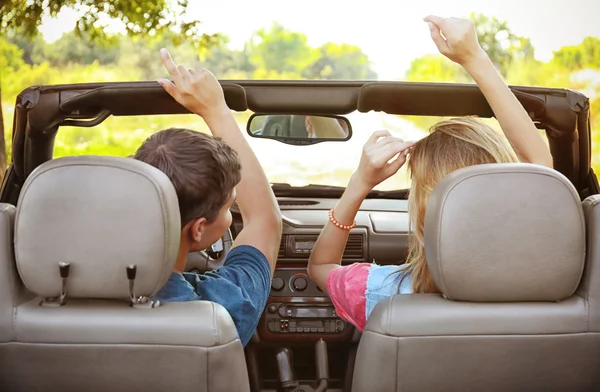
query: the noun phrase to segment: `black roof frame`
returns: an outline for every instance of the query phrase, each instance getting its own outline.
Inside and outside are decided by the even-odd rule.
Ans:
[[[472,84],[365,81],[298,81],[222,80],[222,84],[227,104],[232,110],[268,113],[285,113],[346,114],[354,111],[367,112],[372,110],[401,115],[448,116],[476,115],[482,117],[493,117],[493,112],[478,87]],[[12,161],[3,182],[0,197],[0,201],[16,204],[22,186],[26,178],[35,168],[53,157],[54,138],[62,125],[89,127],[100,123],[110,116],[178,114],[190,112],[173,100],[157,82],[122,82],[116,83],[96,83],[29,87],[17,97],[13,127]],[[589,99],[581,93],[566,89],[511,86],[513,92],[539,128],[546,130],[555,168],[566,176],[577,188],[582,198],[599,191],[596,179],[591,169],[591,135],[589,115]]]

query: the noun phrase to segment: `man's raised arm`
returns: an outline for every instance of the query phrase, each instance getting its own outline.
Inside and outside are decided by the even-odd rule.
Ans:
[[[267,178],[259,162],[244,136],[226,103],[221,85],[211,72],[205,69],[189,70],[182,66],[176,66],[166,49],[161,49],[161,58],[173,81],[162,79],[158,81],[175,100],[205,120],[213,135],[222,139],[238,153],[242,166],[241,181],[237,186],[237,203],[241,211],[243,222],[243,229],[237,237],[233,246],[250,245],[261,251],[268,259],[272,272],[274,271],[282,230],[282,222],[278,204]]]

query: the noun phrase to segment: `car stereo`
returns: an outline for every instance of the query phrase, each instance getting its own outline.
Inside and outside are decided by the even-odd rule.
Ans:
[[[292,256],[303,256],[310,255],[314,247],[317,240],[318,236],[314,235],[294,235],[290,237],[290,251]]]
[[[348,323],[338,317],[333,306],[329,304],[304,304],[282,303],[270,303],[265,314],[267,329],[273,333],[343,333],[348,326]]]

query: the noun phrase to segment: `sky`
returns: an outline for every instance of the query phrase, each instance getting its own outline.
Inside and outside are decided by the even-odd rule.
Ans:
[[[271,0],[238,0],[216,1],[190,0],[186,18],[202,20],[205,33],[218,32],[230,36],[230,48],[241,48],[255,30],[270,26],[275,20],[281,23],[288,29],[306,34],[311,45],[317,46],[326,42],[345,43],[359,46],[369,57],[380,79],[401,80],[413,59],[428,53],[436,53],[436,49],[430,38],[428,27],[421,19],[430,13],[442,16],[467,17],[472,11],[507,20],[513,33],[530,38],[536,50],[536,58],[545,61],[550,60],[553,51],[567,45],[577,45],[587,36],[600,37],[600,0],[423,0],[419,1],[385,0],[297,0],[293,1]],[[40,30],[46,40],[51,41],[59,38],[61,34],[73,28],[77,15],[72,12],[62,12],[56,20],[45,20]]]

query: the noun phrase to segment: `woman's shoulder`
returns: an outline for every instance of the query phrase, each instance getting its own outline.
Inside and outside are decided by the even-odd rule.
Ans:
[[[367,292],[391,295],[400,294],[412,294],[412,287],[411,276],[406,270],[406,265],[385,265],[383,266],[372,264],[369,270],[369,276],[367,282]]]

